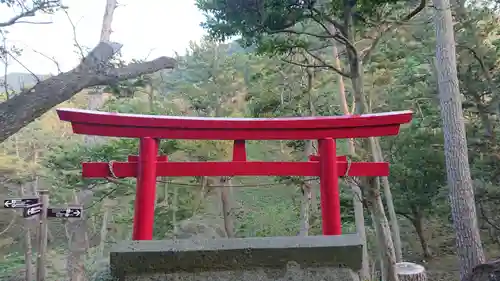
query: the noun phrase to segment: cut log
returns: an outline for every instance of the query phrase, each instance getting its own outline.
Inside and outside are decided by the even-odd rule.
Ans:
[[[427,276],[425,268],[422,266],[414,263],[406,262],[399,262],[401,263],[396,263],[396,273],[400,281],[425,281],[427,280]]]

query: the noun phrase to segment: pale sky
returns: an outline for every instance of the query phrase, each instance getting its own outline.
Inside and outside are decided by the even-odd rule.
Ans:
[[[204,30],[200,26],[200,22],[204,19],[202,13],[196,8],[194,0],[119,0],[119,7],[115,10],[111,40],[123,44],[122,53],[127,61],[133,58],[142,59],[153,59],[162,55],[173,56],[175,51],[182,54],[191,40],[197,41],[204,35]],[[14,44],[23,49],[23,54],[18,60],[36,74],[57,73],[57,67],[52,61],[32,50],[35,50],[49,57],[54,57],[64,72],[78,65],[79,57],[74,46],[73,29],[65,13],[59,12],[53,15],[46,15],[33,17],[25,20],[43,22],[51,20],[52,24],[17,24],[8,28],[8,44]],[[64,4],[69,7],[68,11],[72,21],[76,26],[76,36],[80,45],[90,48],[98,43],[106,0],[63,0]],[[8,20],[13,14],[12,10],[2,5],[0,9],[0,22]],[[27,72],[21,65],[11,60],[8,67],[8,72]]]

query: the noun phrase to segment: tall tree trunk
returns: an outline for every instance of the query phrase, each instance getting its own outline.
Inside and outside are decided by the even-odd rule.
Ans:
[[[221,187],[217,188],[220,190],[220,196],[222,208],[223,217],[226,234],[228,238],[232,238],[235,236],[234,231],[234,223],[232,214],[232,210],[229,187],[231,184],[231,179],[225,176],[220,178],[219,182]]]
[[[68,268],[70,270],[70,281],[81,281],[85,280],[84,265],[83,257],[88,245],[86,224],[83,218],[80,220],[76,220],[68,224],[69,228],[69,237],[70,254],[68,256]],[[114,12],[117,6],[117,0],[107,0],[101,29],[100,42],[110,42],[110,38],[112,31],[111,27],[113,19]],[[88,103],[88,110],[95,110],[101,107],[104,102],[104,98],[101,87],[97,87],[90,91],[89,90]],[[106,224],[103,219],[103,225],[101,231],[101,241],[100,245],[101,255],[104,253],[104,243],[106,235],[107,225],[106,227],[108,214],[106,210],[104,216],[106,220]],[[86,144],[91,145],[96,144],[101,138],[97,136],[84,135],[84,140]],[[78,203],[79,201],[78,197],[75,192],[75,202]]]
[[[152,112],[155,110],[154,105],[154,92],[153,81],[149,81],[147,85],[147,90],[149,106],[149,111]]]
[[[376,241],[376,251],[378,259],[377,258],[380,271],[380,280],[387,280],[386,277],[386,270],[383,270],[386,268],[384,260],[384,249],[383,242],[379,239],[383,236],[382,231],[379,225],[375,223],[376,219],[374,214],[370,209],[369,211],[373,226],[374,227],[377,240]],[[373,267],[375,267],[376,262],[375,261]]]
[[[117,6],[117,0],[106,0],[106,5],[101,29],[100,42],[110,42],[110,38],[112,31],[112,23],[115,10]],[[95,110],[100,108],[104,103],[103,87],[95,87],[93,90],[89,91],[88,102],[88,110]],[[96,136],[91,136],[85,135],[84,139],[87,144],[91,144],[96,143],[100,138]]]
[[[300,229],[299,236],[308,236],[310,227],[310,214],[312,199],[312,187],[310,183],[310,177],[305,177],[305,180],[301,187],[302,193],[301,207],[300,222]],[[306,159],[312,154],[313,148],[313,140],[306,140],[305,148],[304,151]]]
[[[464,120],[462,111],[462,107],[457,74],[455,42],[452,16],[449,0],[433,0],[435,11],[436,45],[436,64],[441,116],[443,124],[445,157],[450,200],[453,222],[456,233],[456,242],[460,265],[460,275],[463,280],[472,271],[473,267],[484,262],[485,258],[479,234],[473,188],[468,159],[468,154]]]
[[[400,236],[400,232],[398,220],[394,205],[392,194],[389,182],[388,177],[380,177],[382,185],[384,190],[384,194],[388,211],[390,222],[391,229],[395,252],[396,262],[402,262],[403,257],[402,254],[402,244]],[[374,146],[376,150],[376,157],[374,157],[376,162],[382,162],[384,161],[382,152],[380,144],[378,138],[374,138]]]
[[[106,255],[104,255],[105,250],[105,246],[107,238],[108,224],[110,208],[111,208],[108,203],[108,199],[104,199],[103,201],[102,208],[103,214],[100,232],[99,254],[99,257],[102,258]]]
[[[432,256],[427,240],[424,234],[423,220],[424,220],[423,216],[420,212],[416,211],[415,211],[413,215],[413,219],[412,222],[414,226],[420,242],[424,258],[431,258]]]
[[[86,219],[82,214],[82,218],[78,219],[68,219],[66,226],[66,232],[68,241],[69,253],[67,259],[67,268],[69,279],[71,281],[86,281],[84,259],[85,253],[88,248],[88,241]],[[86,206],[85,205],[92,200],[92,193],[83,191],[78,193],[74,190],[73,200],[74,204]]]
[[[172,219],[173,231],[174,235],[177,235],[178,233],[177,217],[178,203],[178,187],[174,185],[173,189],[172,208]]]
[[[202,207],[205,196],[208,192],[207,185],[208,187],[208,177],[206,176],[201,176],[200,179],[200,188],[196,195],[195,196],[195,204],[193,204],[193,212],[195,213]]]
[[[383,242],[384,256],[384,262],[387,281],[398,281],[395,265],[396,261],[393,242],[389,225],[384,209],[382,199],[380,195],[380,183],[378,178],[364,178],[363,181],[366,182],[363,186],[367,201],[375,219],[374,223],[381,228],[379,241]],[[346,47],[347,55],[349,62],[352,86],[354,94],[355,105],[355,114],[361,114],[366,113],[367,106],[364,92],[362,64],[357,51],[353,45]],[[354,42],[355,36],[355,29],[353,23],[354,7],[351,0],[344,0],[344,23],[347,33],[347,38],[349,42]],[[363,145],[366,150],[371,151],[373,160],[376,161],[377,150],[374,138],[368,138],[363,140]]]
[[[363,197],[360,187],[353,181],[349,181],[347,182],[353,194],[353,205],[355,217],[356,230],[362,241],[363,245],[363,254],[362,267],[359,273],[361,280],[370,280],[370,268],[368,251],[366,237],[365,220],[363,202],[362,203]],[[342,75],[337,74],[339,89],[339,95],[344,115],[348,115],[350,114],[345,91],[344,79]],[[342,69],[335,40],[333,40],[333,56],[334,56],[337,69]],[[348,139],[348,151],[351,156],[355,155],[355,150],[354,139]],[[330,26],[330,32],[335,32],[333,26]]]
[[[168,202],[169,194],[168,195],[169,186],[168,177],[160,177],[162,184],[160,187],[160,193],[157,200],[157,204],[165,206],[168,206]]]

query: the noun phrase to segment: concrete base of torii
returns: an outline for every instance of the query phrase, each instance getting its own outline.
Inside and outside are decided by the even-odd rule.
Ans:
[[[352,271],[357,271],[361,268],[362,252],[362,245],[358,235],[354,234],[337,236],[279,237],[222,239],[192,240],[123,241],[117,244],[111,252],[110,257],[110,267],[113,277],[121,281],[138,281],[161,280],[192,281],[205,280],[250,281],[265,280],[330,281],[351,280]]]

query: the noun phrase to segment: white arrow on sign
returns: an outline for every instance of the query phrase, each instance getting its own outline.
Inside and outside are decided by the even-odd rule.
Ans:
[[[10,206],[14,208],[17,206],[17,200],[13,199],[12,200],[6,201],[4,204],[5,207],[9,207]]]
[[[27,214],[29,215],[34,214],[40,210],[41,208],[41,206],[36,206],[38,207],[31,208],[27,210]]]
[[[74,212],[75,216],[78,216],[82,213],[78,210],[75,210]]]

